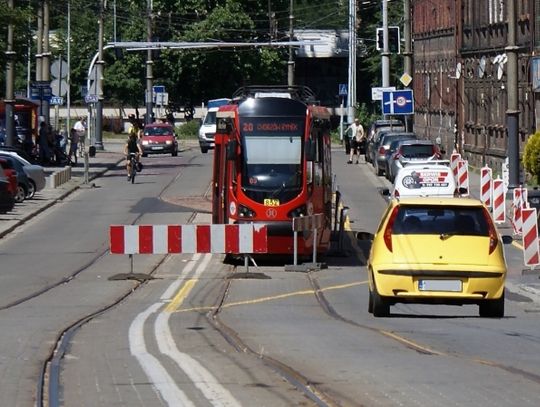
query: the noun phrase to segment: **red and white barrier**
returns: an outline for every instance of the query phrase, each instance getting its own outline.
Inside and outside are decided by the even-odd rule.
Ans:
[[[491,208],[492,204],[493,185],[492,172],[491,168],[486,166],[481,168],[480,189],[480,199],[486,207]]]
[[[458,176],[458,163],[461,159],[461,155],[458,153],[452,153],[450,159],[450,166],[453,172],[454,176],[457,182]]]
[[[463,196],[469,196],[469,180],[468,161],[464,160],[459,160],[458,163],[458,173],[457,182],[458,188],[462,188],[466,189],[466,192],[461,194]]]
[[[493,182],[493,216],[495,223],[504,223],[506,219],[506,208],[504,187],[504,183],[502,179],[494,179]]]
[[[526,207],[526,201],[527,189],[519,187],[513,189],[512,214],[512,224],[515,234],[522,234],[522,209]]]
[[[228,224],[214,224],[212,225],[110,225],[110,253],[115,254],[162,254],[185,253],[213,253],[242,254],[267,253],[267,225],[247,224],[240,224],[236,225]]]
[[[526,266],[535,266],[540,264],[540,258],[538,238],[537,213],[536,208],[522,208],[523,230],[523,244],[524,262]]]

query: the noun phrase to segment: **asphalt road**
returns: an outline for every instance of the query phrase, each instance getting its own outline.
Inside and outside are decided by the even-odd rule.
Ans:
[[[266,264],[250,267],[250,278],[245,278],[243,266],[224,264],[220,255],[134,256],[133,275],[150,277],[142,282],[124,278],[132,270],[129,257],[107,254],[109,224],[209,223],[210,204],[206,197],[209,186],[212,156],[191,148],[176,157],[150,157],[144,160],[145,168],[133,185],[127,183],[122,167],[94,181],[96,188],[80,189],[1,240],[0,329],[0,406],[33,406],[41,386],[58,394],[58,405],[73,406],[193,406],[240,405],[282,406],[301,405],[387,406],[405,405],[540,406],[540,335],[537,328],[540,302],[526,284],[539,276],[524,274],[519,248],[508,245],[507,254],[510,270],[505,319],[479,319],[477,306],[395,305],[392,318],[374,319],[367,311],[368,296],[365,260],[370,242],[354,240],[340,253],[325,258],[329,268],[309,273],[285,272],[283,267]],[[385,205],[379,190],[387,184],[365,164],[347,166],[344,152],[336,148],[333,159],[336,182],[349,209],[350,229],[374,233]],[[45,362],[52,354],[58,356],[58,387],[49,387],[56,376]],[[68,339],[54,352],[59,338],[68,329]],[[47,371],[45,382],[39,382],[42,369]]]

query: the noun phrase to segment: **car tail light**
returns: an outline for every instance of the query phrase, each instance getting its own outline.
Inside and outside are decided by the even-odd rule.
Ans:
[[[399,160],[401,157],[400,153],[396,153],[393,157],[394,160]]]
[[[393,210],[390,216],[385,229],[383,237],[384,237],[384,241],[389,251],[392,252],[393,249],[392,244],[392,231],[393,225],[397,216],[399,207],[397,205]]]
[[[495,250],[497,246],[498,242],[498,237],[497,232],[489,213],[488,213],[487,209],[484,208],[483,213],[484,211],[484,216],[488,225],[489,231],[488,229],[489,235],[489,254],[492,254]]]
[[[380,155],[384,155],[386,151],[386,148],[383,146],[382,145],[379,149],[379,153]]]

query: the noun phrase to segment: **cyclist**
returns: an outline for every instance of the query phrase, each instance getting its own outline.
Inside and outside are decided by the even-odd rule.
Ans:
[[[130,154],[135,154],[135,159],[138,164],[139,158],[142,154],[142,149],[138,141],[137,134],[135,133],[130,133],[127,141],[124,147],[124,153],[126,156],[126,165],[128,182],[130,179],[131,170],[135,171],[135,168],[131,169],[130,158]]]

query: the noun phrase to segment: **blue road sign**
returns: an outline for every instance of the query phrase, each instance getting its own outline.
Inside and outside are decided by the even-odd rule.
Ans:
[[[339,84],[339,96],[347,96],[348,92],[348,88],[347,84]]]
[[[154,87],[153,85],[152,92],[155,93],[165,93],[165,86],[161,85],[155,85]]]
[[[64,100],[63,97],[53,96],[52,96],[50,100],[50,104],[53,105],[62,105],[64,104]]]
[[[383,91],[381,104],[382,110],[383,115],[408,115],[414,113],[414,105],[413,90],[400,90],[398,91],[393,91],[387,92]]]

